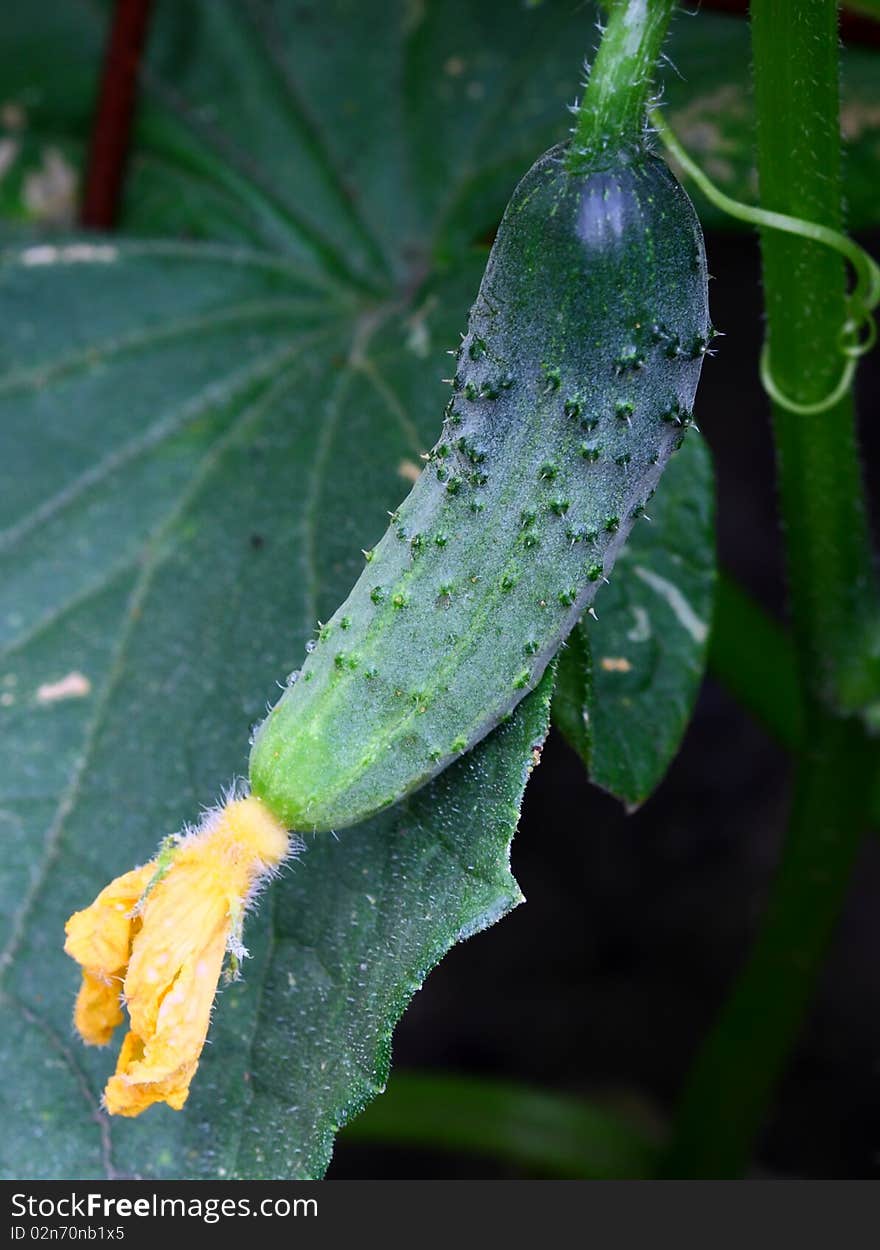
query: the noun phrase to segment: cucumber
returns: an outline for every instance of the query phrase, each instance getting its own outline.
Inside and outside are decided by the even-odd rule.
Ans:
[[[563,146],[543,154],[517,186],[499,228],[463,341],[440,439],[344,604],[320,630],[299,676],[262,723],[251,746],[251,791],[292,828],[303,831],[335,830],[362,820],[417,788],[480,740],[536,685],[564,638],[591,602],[691,420],[691,408],[710,336],[705,255],[701,231],[690,201],[664,163],[644,147],[603,154],[601,168],[571,173]]]

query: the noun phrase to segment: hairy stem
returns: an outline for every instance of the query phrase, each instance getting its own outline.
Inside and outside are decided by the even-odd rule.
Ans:
[[[605,149],[637,144],[643,132],[647,107],[655,67],[674,8],[676,0],[614,0],[609,6],[608,20],[578,110],[569,156],[569,167],[575,170],[591,167]]]
[[[843,900],[868,813],[875,753],[860,724],[844,709],[870,701],[875,678],[872,633],[877,603],[850,395],[819,415],[796,414],[775,405],[773,415],[797,672],[803,720],[790,822],[777,875],[754,948],[697,1060],[684,1095],[664,1173],[678,1177],[732,1177],[746,1168],[784,1060],[797,1036]],[[836,9],[833,0],[753,0],[752,19],[761,205],[838,229],[841,221]],[[786,395],[805,403],[820,400],[833,389],[842,364],[836,338],[844,316],[844,273],[841,258],[808,240],[767,231],[761,240],[771,365],[776,383]]]
[[[815,415],[795,414],[775,404],[773,414],[782,520],[785,533],[792,618],[802,685],[812,698],[850,709],[872,701],[880,688],[877,635],[880,607],[866,514],[851,390],[832,409]],[[834,0],[812,0],[808,5],[790,0],[753,3],[753,35],[761,206],[800,216],[835,229],[841,228],[838,41]],[[808,403],[821,399],[833,389],[843,367],[837,340],[844,319],[845,269],[840,257],[810,241],[766,230],[761,237],[770,362],[776,383],[793,399]]]

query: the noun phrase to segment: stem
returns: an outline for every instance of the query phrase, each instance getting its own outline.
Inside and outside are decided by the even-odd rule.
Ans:
[[[742,705],[750,711],[780,743],[789,749],[796,750],[802,741],[804,717],[794,651],[786,631],[753,600],[730,575],[721,570],[717,585],[713,626],[710,638],[708,662],[714,675]]]
[[[721,568],[718,579],[712,631],[709,642],[708,665],[713,675],[742,706],[787,750],[797,753],[803,745],[805,719],[794,648],[788,632],[750,596],[728,572]],[[875,740],[873,760],[868,766],[874,778],[868,801],[868,820],[873,831],[880,831],[880,756]]]
[[[861,732],[854,724],[824,716],[798,767],[794,805],[779,872],[759,935],[747,965],[692,1070],[677,1120],[674,1142],[662,1168],[666,1177],[726,1179],[740,1175],[746,1168],[754,1140],[789,1049],[795,1041],[841,905],[862,832],[865,777],[872,756]]]
[[[385,1094],[346,1127],[342,1141],[384,1142],[433,1149],[448,1149],[503,1159],[543,1175],[587,1179],[636,1179],[649,1177],[656,1166],[658,1147],[650,1132],[616,1113],[578,1098],[507,1082],[449,1075],[396,1072]]]
[[[793,625],[803,688],[818,700],[837,701],[843,708],[855,708],[873,700],[880,685],[876,639],[880,610],[856,439],[852,392],[847,393],[828,411],[810,416],[773,406],[782,520],[785,532]],[[802,217],[839,231],[841,223],[837,10],[833,1],[757,0],[753,5],[753,38],[758,129],[758,157],[762,206]],[[821,399],[833,389],[841,371],[836,339],[844,319],[845,271],[840,257],[810,241],[768,231],[761,236],[770,361],[777,382],[785,393],[806,404]]]
[[[778,873],[755,946],[695,1065],[684,1096],[665,1171],[668,1176],[729,1177],[743,1172],[789,1049],[796,1038],[845,894],[870,803],[874,752],[859,722],[847,719],[835,705],[867,701],[874,686],[869,640],[877,603],[850,397],[819,415],[797,415],[776,406],[773,412],[797,669],[804,717],[804,735],[796,768],[793,807]],[[762,205],[839,229],[840,222],[837,32],[834,0],[753,0],[753,45],[758,122],[758,157]],[[842,259],[811,241],[769,231],[762,239],[765,298],[773,372],[784,393],[807,403],[823,398],[833,386],[840,365],[836,336],[844,317],[844,276]]]
[[[577,172],[593,167],[597,155],[608,149],[617,150],[625,146],[636,146],[641,140],[654,70],[672,14],[676,6],[675,0],[613,0],[600,45],[590,70],[583,98],[578,108],[569,157],[569,168]]]

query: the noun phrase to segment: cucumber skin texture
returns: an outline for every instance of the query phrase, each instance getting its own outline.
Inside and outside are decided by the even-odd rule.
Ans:
[[[566,171],[564,146],[543,154],[519,183],[504,214],[458,355],[458,367],[439,442],[348,597],[324,627],[295,684],[288,688],[256,733],[250,759],[251,789],[290,827],[303,832],[338,829],[359,822],[419,787],[489,732],[539,680],[548,663],[595,595],[687,426],[710,331],[703,236],[691,202],[664,163],[646,150],[604,158],[603,167],[585,174]]]

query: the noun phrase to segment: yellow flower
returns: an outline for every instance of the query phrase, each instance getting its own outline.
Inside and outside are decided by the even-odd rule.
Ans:
[[[272,874],[290,849],[287,831],[258,799],[251,797],[232,801],[206,817],[200,827],[166,848],[151,862],[112,881],[86,910],[75,913],[67,923],[65,949],[84,969],[74,1015],[75,1026],[86,1043],[105,1046],[123,1017],[121,1002],[127,1007],[131,1025],[119,1054],[116,1071],[107,1084],[103,1100],[110,1114],[134,1116],[161,1100],[178,1110],[184,1105],[207,1033],[213,1001],[227,950],[235,960],[244,953],[240,940],[243,913],[262,881]]]

